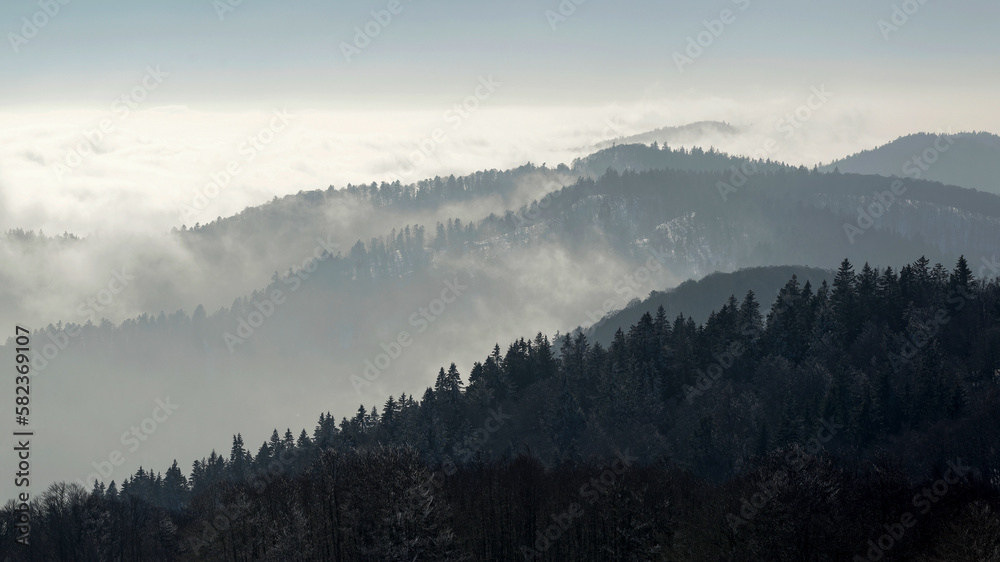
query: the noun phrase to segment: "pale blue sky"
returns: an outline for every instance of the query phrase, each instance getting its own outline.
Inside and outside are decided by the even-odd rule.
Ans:
[[[401,108],[439,104],[465,89],[470,76],[493,73],[507,85],[504,103],[534,105],[631,101],[650,94],[668,95],[695,90],[706,95],[785,87],[797,81],[847,84],[850,89],[866,89],[869,95],[921,86],[966,93],[984,81],[995,85],[1000,51],[1000,36],[994,32],[1000,9],[994,2],[927,0],[887,42],[878,30],[877,20],[888,20],[898,0],[774,1],[757,0],[715,1],[588,0],[553,31],[546,18],[546,10],[558,11],[559,1],[402,0],[403,11],[348,65],[338,45],[371,19],[370,11],[386,8],[388,0],[341,1],[293,0],[245,0],[220,22],[211,0],[125,1],[72,0],[15,55],[8,34],[21,32],[21,19],[41,10],[36,1],[7,0],[0,4],[0,27],[5,39],[0,49],[0,68],[5,78],[0,105],[103,105],[136,83],[146,65],[159,65],[172,76],[159,101],[193,106],[250,105],[280,101],[332,107],[363,105]],[[737,18],[684,73],[678,73],[671,56],[703,28],[702,21],[717,18],[723,9],[732,9]]]

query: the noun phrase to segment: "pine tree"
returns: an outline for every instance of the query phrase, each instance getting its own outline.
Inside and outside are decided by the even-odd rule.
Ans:
[[[296,443],[297,447],[303,450],[311,448],[312,442],[309,437],[305,429],[302,429]]]
[[[269,448],[272,453],[272,458],[277,458],[280,453],[284,450],[284,445],[276,429],[274,429],[268,443]]]
[[[792,351],[794,330],[798,322],[797,318],[807,305],[803,304],[797,277],[794,275],[779,291],[778,295],[769,312],[763,338],[764,343],[771,352],[793,359],[797,359]]]
[[[907,295],[916,307],[921,308],[930,305],[933,288],[931,282],[931,276],[929,268],[929,261],[925,256],[921,256],[918,260],[909,266],[912,273],[913,282],[912,285],[912,294]]]
[[[464,385],[455,363],[451,363],[445,377],[446,388],[446,392],[453,401],[457,402],[461,394]]]
[[[435,238],[431,246],[434,250],[442,250],[448,247],[447,235],[446,232],[445,227],[442,223],[438,222],[436,226],[436,233]]]
[[[653,324],[657,334],[660,336],[662,342],[665,342],[669,338],[670,324],[666,317],[665,309],[661,304],[657,309]]]
[[[891,267],[887,267],[883,274],[878,278],[876,290],[876,301],[875,312],[878,318],[886,322],[891,329],[897,331],[902,328],[902,305],[900,297],[899,279]]]
[[[387,436],[391,436],[394,432],[396,420],[397,409],[397,405],[392,395],[390,395],[383,407],[383,410],[381,418],[381,425]]]
[[[358,411],[353,419],[348,422],[346,426],[353,435],[351,436],[355,439],[359,439],[361,433],[368,431],[368,416],[366,408],[363,405],[359,405]],[[272,448],[273,446],[273,440],[277,434],[276,431],[272,437]],[[276,449],[276,451],[280,451],[280,449]]]
[[[867,262],[863,265],[861,273],[857,277],[857,304],[859,315],[859,320],[865,317],[871,317],[876,308],[879,282],[879,276],[877,271],[869,266]]]
[[[856,276],[849,260],[844,259],[834,279],[833,290],[830,299],[836,321],[836,330],[842,344],[850,343],[860,329],[857,312]]]
[[[749,290],[743,300],[739,309],[738,318],[740,329],[745,338],[745,342],[750,342],[763,334],[763,318],[760,311],[760,306],[753,291]]]
[[[967,292],[974,287],[974,277],[972,272],[968,266],[963,254],[958,260],[954,270],[950,276],[949,281],[950,288],[952,292],[957,292],[960,290]]]
[[[450,393],[450,388],[447,379],[447,375],[443,367],[441,367],[435,381],[434,392],[438,398],[443,398]]]
[[[554,356],[549,339],[540,332],[538,332],[534,340],[532,348],[532,369],[535,375],[538,380],[545,380],[554,376],[558,372],[559,365]]]
[[[272,449],[269,447],[267,442],[263,442],[256,455],[254,458],[254,467],[258,472],[266,470],[268,465],[271,461]]]
[[[245,477],[245,473],[249,467],[249,463],[248,454],[244,447],[244,442],[240,434],[234,435],[228,466],[231,480],[241,480]]]
[[[163,479],[163,500],[162,504],[168,509],[174,511],[179,511],[186,502],[188,491],[188,485],[187,480],[181,471],[176,460],[174,460],[170,468],[168,468]]]

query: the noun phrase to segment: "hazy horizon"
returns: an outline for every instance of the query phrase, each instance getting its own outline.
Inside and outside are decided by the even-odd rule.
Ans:
[[[401,2],[392,15],[385,0],[346,5],[304,1],[276,6],[250,0],[241,3],[188,1],[123,7],[107,2],[68,2],[48,17],[36,2],[9,2],[0,7],[7,44],[0,52],[0,66],[16,77],[0,95],[0,227],[86,235],[99,231],[166,231],[184,224],[176,210],[234,157],[245,139],[266,127],[274,110],[299,115],[194,221],[206,222],[296,191],[401,178],[408,180],[517,166],[526,162],[567,163],[600,141],[662,127],[714,119],[748,127],[748,134],[715,147],[733,153],[751,153],[776,132],[778,122],[809,101],[812,88],[825,88],[833,97],[775,151],[774,158],[811,167],[914,133],[973,130],[1000,132],[1000,116],[976,109],[990,104],[988,92],[1000,85],[1000,73],[980,71],[995,66],[1000,38],[974,32],[1000,13],[998,6],[971,2],[961,14],[929,1],[894,30],[882,30],[879,22],[893,22],[893,2],[859,2],[803,6],[788,1],[763,5],[749,0],[664,6],[654,2],[511,2],[494,5]],[[424,161],[411,168],[406,159],[439,128],[446,134]],[[475,111],[455,113],[454,108],[479,92]],[[74,166],[73,151],[94,149]],[[497,86],[484,91],[480,81],[493,79]],[[44,209],[32,202],[35,196],[47,201]]]

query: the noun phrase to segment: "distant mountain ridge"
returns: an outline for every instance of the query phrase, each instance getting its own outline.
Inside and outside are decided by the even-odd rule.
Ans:
[[[923,179],[1000,194],[1000,136],[985,132],[973,132],[940,135],[925,133],[911,134],[870,150],[866,150],[831,163],[820,169],[829,172],[837,169],[846,173],[873,174]]]
[[[712,121],[699,121],[679,126],[668,126],[645,132],[600,142],[595,147],[601,149],[610,147],[616,144],[644,144],[648,145],[653,143],[673,145],[705,145],[707,140],[729,137],[739,134],[742,130],[726,122]]]
[[[584,176],[597,177],[602,175],[610,168],[620,172],[631,171],[637,172],[668,169],[696,172],[727,172],[736,167],[752,164],[756,165],[754,173],[771,172],[790,167],[786,164],[770,160],[755,160],[745,156],[733,155],[710,148],[693,147],[689,149],[639,144],[618,144],[572,161],[571,168],[573,172]]]
[[[271,432],[272,421],[302,412],[356,408],[358,399],[380,401],[391,392],[421,392],[445,357],[468,369],[472,350],[509,340],[515,320],[522,334],[584,325],[588,310],[626,308],[631,298],[713,272],[792,264],[826,269],[849,256],[853,263],[888,264],[925,255],[931,262],[952,263],[963,253],[976,271],[983,260],[1000,254],[1000,196],[908,177],[891,207],[868,223],[858,223],[858,208],[871,208],[893,183],[884,176],[824,172],[697,149],[679,150],[620,144],[558,169],[533,167],[427,180],[409,185],[382,183],[300,192],[223,219],[172,233],[161,245],[175,254],[143,246],[142,260],[124,257],[110,267],[142,278],[128,288],[139,295],[192,286],[202,306],[151,307],[120,324],[70,317],[33,333],[35,341],[59,346],[58,356],[33,357],[35,369],[48,368],[36,384],[40,395],[73,397],[50,414],[41,430],[70,427],[98,397],[114,391],[134,419],[143,419],[145,405],[158,397],[172,397],[187,412],[145,448],[143,464],[169,464],[170,458],[219,447],[231,438],[227,424],[207,425],[206,415],[227,417],[249,435]],[[80,462],[44,462],[40,480],[83,477],[91,471],[92,445],[83,434],[66,433],[66,439],[48,448]],[[709,308],[743,289],[727,285],[741,275],[710,277],[663,299],[680,298],[676,313],[705,314],[698,296],[704,288]],[[59,263],[100,240],[50,239],[15,233],[8,237],[26,256],[45,252],[41,263]],[[113,436],[120,430],[120,411],[86,412],[90,430]],[[622,296],[619,287],[655,254],[663,267]],[[246,404],[271,404],[263,415],[246,415]],[[760,299],[769,301],[775,286],[764,279]],[[169,432],[185,435],[184,445],[170,443]],[[845,236],[845,225],[858,225],[859,233]],[[180,279],[174,263],[187,263]],[[24,295],[8,289],[8,301]],[[195,275],[212,281],[192,284]],[[280,379],[280,400],[272,399]]]

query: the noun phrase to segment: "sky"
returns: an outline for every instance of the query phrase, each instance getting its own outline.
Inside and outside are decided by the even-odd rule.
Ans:
[[[3,103],[19,105],[100,106],[131,86],[146,65],[158,65],[171,74],[169,91],[163,92],[156,103],[223,109],[284,102],[331,108],[433,108],[464,92],[467,77],[491,72],[507,79],[506,103],[551,106],[637,101],[642,96],[672,96],[686,92],[732,95],[798,85],[801,81],[845,84],[880,94],[907,90],[982,91],[983,82],[995,84],[1000,40],[992,30],[1000,9],[995,3],[925,1],[884,37],[877,21],[890,22],[897,1],[830,1],[810,2],[739,0],[653,2],[588,0],[483,2],[399,0],[393,16],[387,0],[339,2],[239,0],[187,0],[134,3],[71,0],[27,43],[5,49],[2,65],[19,78],[4,88]],[[705,28],[704,22],[718,19],[724,9],[733,15],[695,63],[679,73],[671,56]],[[22,33],[22,20],[41,10],[37,2],[12,0],[0,6],[4,33]],[[346,58],[341,43],[352,44],[367,24],[376,36],[358,39],[359,51]],[[964,72],[967,68],[995,69],[988,74]],[[372,14],[382,12],[383,26]]]
[[[0,93],[0,226],[89,235],[110,230],[159,232],[228,215],[297,190],[511,167],[530,161],[557,164],[585,154],[600,140],[701,120],[722,120],[746,127],[747,134],[718,147],[731,152],[753,152],[819,88],[833,94],[774,156],[791,163],[808,165],[835,159],[917,131],[1000,130],[1000,115],[990,109],[999,82],[1000,38],[992,31],[1000,6],[989,2],[869,1],[809,2],[738,0],[654,2],[585,0],[492,2],[388,0],[342,2],[239,0],[183,0],[134,3],[92,0],[12,1],[0,3],[0,69],[7,78]],[[208,209],[180,213],[235,158],[244,164]],[[252,163],[240,151],[248,137],[274,139],[255,150]],[[264,131],[279,110],[297,117],[279,131]],[[423,158],[412,154],[424,142]]]

